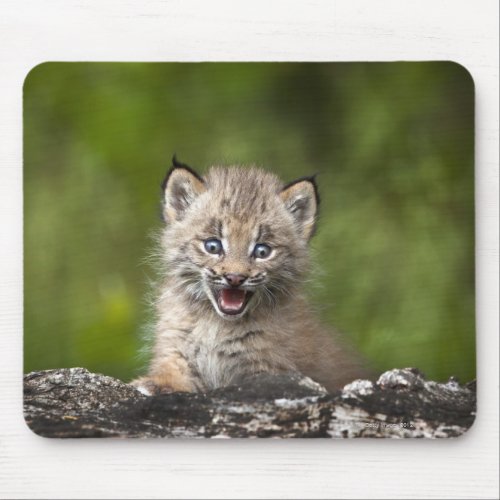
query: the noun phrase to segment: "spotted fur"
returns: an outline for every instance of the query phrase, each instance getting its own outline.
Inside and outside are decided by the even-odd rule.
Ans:
[[[260,372],[298,371],[323,384],[331,390],[366,374],[353,354],[320,324],[303,296],[301,288],[309,272],[308,242],[315,229],[319,199],[314,178],[304,178],[285,186],[274,174],[252,167],[212,167],[203,178],[185,165],[176,163],[164,183],[164,216],[166,224],[161,240],[161,251],[166,271],[157,302],[158,317],[153,357],[148,374],[132,383],[147,393],[170,391],[202,391],[240,382],[248,375]],[[221,310],[217,297],[229,285],[226,277],[229,272],[246,278],[240,287],[249,299],[241,313],[230,315]],[[220,256],[207,253],[204,242],[212,238],[221,241],[222,249]],[[271,256],[262,260],[251,254],[257,243],[268,245],[271,249]]]

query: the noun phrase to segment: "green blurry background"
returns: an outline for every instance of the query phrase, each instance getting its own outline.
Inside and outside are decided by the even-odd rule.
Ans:
[[[152,250],[151,232],[160,229],[160,186],[173,154],[202,172],[212,163],[258,164],[276,172],[286,181],[317,172],[322,202],[319,229],[312,243],[317,269],[309,291],[324,320],[347,334],[378,370],[407,366],[418,366],[428,376],[442,381],[453,374],[465,382],[475,377],[474,270],[474,178],[473,155],[474,93],[472,80],[463,68],[450,62],[413,63],[216,63],[44,63],[30,72],[24,85],[25,321],[25,371],[62,367],[79,366],[128,380],[144,369],[148,356],[140,353],[152,316],[146,299],[155,270],[145,260]]]

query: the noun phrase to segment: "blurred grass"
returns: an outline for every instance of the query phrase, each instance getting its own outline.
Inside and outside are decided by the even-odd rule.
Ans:
[[[138,354],[142,345],[141,334],[152,317],[145,301],[153,271],[144,261],[153,244],[147,234],[161,226],[159,217],[160,183],[173,154],[201,171],[213,163],[256,163],[277,172],[285,181],[317,172],[322,200],[319,230],[312,243],[316,261],[315,281],[309,293],[325,320],[347,334],[379,370],[416,365],[430,377],[442,380],[453,374],[465,381],[475,378],[474,262],[474,93],[472,80],[462,67],[450,62],[402,63],[222,63],[46,63],[31,70],[24,85],[25,317],[25,371],[77,365],[129,380],[144,367],[146,359]]]

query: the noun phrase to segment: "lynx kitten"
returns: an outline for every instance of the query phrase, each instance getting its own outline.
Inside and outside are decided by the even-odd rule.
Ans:
[[[148,375],[132,382],[141,391],[148,394],[173,391],[202,391],[240,382],[254,373],[297,371],[333,390],[365,374],[356,358],[329,332],[317,320],[301,291],[303,281],[309,270],[308,243],[314,232],[319,199],[314,178],[302,178],[285,186],[274,174],[252,167],[212,167],[203,178],[188,167],[174,160],[174,165],[164,182],[164,200],[163,211],[166,224],[162,237],[162,255],[167,268],[157,301],[157,321],[153,357]]]

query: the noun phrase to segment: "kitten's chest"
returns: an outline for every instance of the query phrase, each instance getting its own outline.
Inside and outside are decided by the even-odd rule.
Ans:
[[[256,327],[240,328],[223,328],[211,325],[201,325],[193,330],[191,349],[189,356],[194,374],[198,377],[204,389],[212,389],[238,383],[244,376],[263,370],[272,370],[273,361],[271,341],[265,331]]]
[[[204,329],[198,328],[192,332],[193,340],[191,348],[190,358],[193,370],[200,380],[204,389],[212,389],[221,386],[224,374],[227,370],[223,361],[223,357],[219,354],[223,340],[222,333],[219,329],[212,327],[208,327]]]

